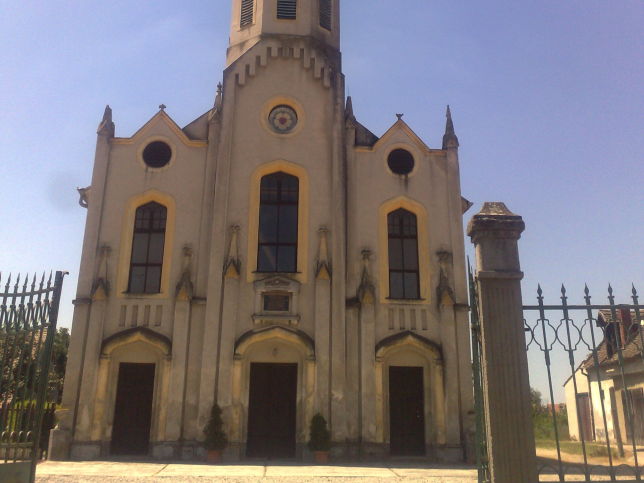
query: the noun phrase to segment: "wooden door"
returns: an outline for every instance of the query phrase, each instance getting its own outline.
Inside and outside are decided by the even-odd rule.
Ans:
[[[291,458],[295,456],[296,412],[297,372],[297,364],[284,364],[252,363],[250,370],[250,380],[247,439],[247,456],[273,459],[278,458]]]
[[[425,455],[424,391],[422,367],[401,367],[391,366],[389,370],[390,436],[390,451],[392,455]]]
[[[121,363],[119,369],[111,446],[111,454],[134,455],[143,455],[148,453],[149,447],[152,409],[155,369],[155,364],[131,363]]]
[[[592,428],[592,416],[589,393],[581,393],[577,395],[577,409],[579,416],[579,421],[581,425],[579,429],[579,433],[580,437],[583,437],[584,441],[590,441],[594,440]]]

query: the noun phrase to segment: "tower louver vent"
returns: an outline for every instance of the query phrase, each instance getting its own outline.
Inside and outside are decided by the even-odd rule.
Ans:
[[[278,0],[277,5],[277,19],[296,19],[297,0]]]
[[[319,0],[319,20],[320,26],[328,30],[332,30],[332,0]]]
[[[254,0],[242,0],[241,4],[240,27],[245,27],[243,26],[249,25],[253,23]]]

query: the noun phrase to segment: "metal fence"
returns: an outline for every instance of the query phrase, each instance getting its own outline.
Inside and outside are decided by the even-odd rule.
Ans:
[[[526,337],[526,347],[531,363],[531,383],[539,375],[533,365],[540,361],[539,371],[547,378],[547,405],[533,404],[540,481],[642,481],[642,475],[640,451],[644,451],[644,332],[642,326],[643,315],[634,286],[627,304],[617,304],[613,289],[609,286],[605,304],[592,304],[589,288],[585,287],[580,305],[569,304],[565,286],[560,289],[560,303],[546,304],[540,285],[537,290],[536,305],[523,306]],[[561,391],[557,384],[563,384],[566,401],[563,405],[555,400],[555,389]]]
[[[0,482],[21,482],[34,481],[36,464],[46,447],[46,435],[53,422],[54,405],[46,404],[48,379],[64,272],[56,272],[53,281],[51,275],[21,279],[19,275],[12,283],[11,274],[4,283],[0,276]]]

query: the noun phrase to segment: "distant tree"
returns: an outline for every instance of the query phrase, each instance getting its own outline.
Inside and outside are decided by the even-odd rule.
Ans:
[[[543,402],[542,395],[538,390],[531,388],[530,392],[532,411],[532,415],[535,437],[538,440],[555,440],[555,427],[552,412]],[[560,440],[565,440],[569,439],[569,434],[567,417],[567,413],[564,409],[563,411],[556,411],[554,417],[557,422],[557,429]]]
[[[68,350],[70,342],[70,333],[68,328],[58,328],[54,338],[54,343],[53,343],[49,382],[50,389],[57,392],[57,403],[61,402],[65,371],[67,360]]]

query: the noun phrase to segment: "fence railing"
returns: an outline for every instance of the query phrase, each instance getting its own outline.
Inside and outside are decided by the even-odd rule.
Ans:
[[[644,451],[644,330],[642,323],[644,313],[640,307],[637,292],[634,286],[628,304],[616,304],[613,289],[609,286],[605,304],[593,304],[588,286],[584,288],[582,305],[569,304],[566,288],[562,286],[560,292],[560,303],[546,304],[541,287],[537,289],[536,305],[523,306],[526,337],[526,346],[531,364],[531,384],[545,373],[548,402],[547,406],[533,407],[539,469],[540,481],[642,481],[642,475],[640,451]],[[566,398],[565,406],[555,399],[561,390],[558,384],[562,384]],[[548,424],[546,429],[536,427]],[[540,364],[536,372],[534,364]]]
[[[64,272],[58,271],[54,276],[17,277],[12,281],[11,274],[3,281],[0,275],[0,481],[34,481],[36,463],[42,456],[45,449],[49,430],[53,424],[55,406],[46,402],[50,366]]]

